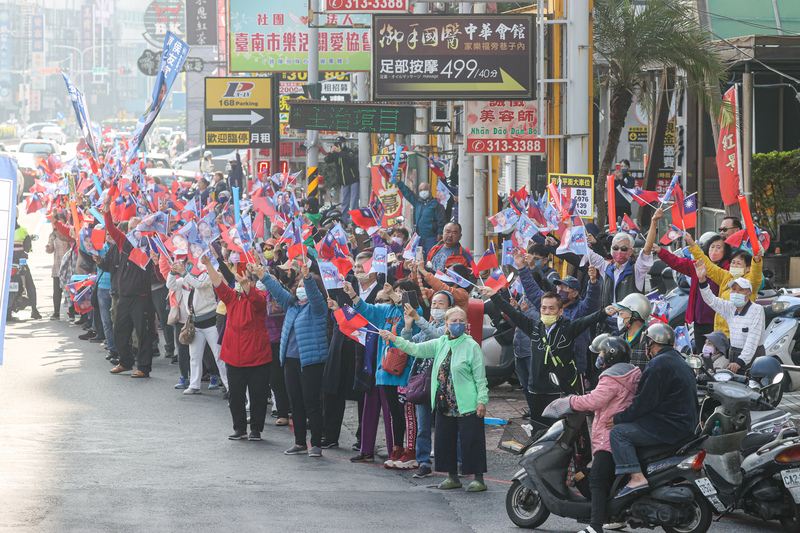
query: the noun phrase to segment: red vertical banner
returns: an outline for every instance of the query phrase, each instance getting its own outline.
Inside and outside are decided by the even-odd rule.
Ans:
[[[740,186],[740,145],[738,101],[735,85],[725,93],[719,121],[720,129],[716,158],[719,176],[721,197],[725,205],[732,205],[737,203],[741,191]]]
[[[617,225],[615,199],[615,181],[613,173],[612,174],[607,175],[607,184],[606,188],[607,194],[607,207],[608,211],[609,233],[615,233],[617,230]]]

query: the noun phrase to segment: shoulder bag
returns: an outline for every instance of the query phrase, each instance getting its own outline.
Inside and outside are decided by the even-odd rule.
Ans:
[[[193,299],[194,289],[192,289],[189,296],[188,305],[190,313],[179,335],[179,342],[185,345],[189,345],[193,342],[195,335],[194,313],[193,306]]]

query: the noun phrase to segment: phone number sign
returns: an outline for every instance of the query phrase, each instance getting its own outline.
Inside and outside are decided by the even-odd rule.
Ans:
[[[467,154],[545,154],[546,141],[541,137],[545,122],[538,119],[537,101],[515,101],[467,101],[466,141]]]
[[[576,199],[576,213],[585,219],[592,219],[594,216],[594,199],[593,195],[594,187],[594,176],[590,175],[582,175],[562,174],[548,173],[548,183],[555,183],[557,187],[561,186],[562,203],[566,209],[571,205],[573,199]]]
[[[407,13],[409,10],[408,0],[327,0],[325,11],[331,13],[356,13],[360,14],[385,13]]]
[[[510,100],[531,99],[534,94],[533,70],[535,40],[533,18],[528,15],[448,15],[374,15],[372,27],[373,91],[376,100]]]

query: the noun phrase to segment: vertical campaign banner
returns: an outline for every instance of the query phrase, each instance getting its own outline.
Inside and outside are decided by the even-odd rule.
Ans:
[[[139,120],[133,134],[127,156],[127,161],[131,160],[135,155],[162,107],[172,85],[180,72],[188,54],[189,46],[174,34],[167,30],[162,53],[160,66],[154,85],[151,105],[145,113]]]
[[[281,72],[306,71],[308,63],[308,24],[309,4],[307,0],[285,0],[281,2],[260,2],[253,0],[230,0],[229,53],[231,72]],[[332,14],[320,16],[319,23],[350,27],[319,30],[319,71],[345,71],[350,72],[370,70],[370,53],[372,49],[369,27],[370,15]],[[351,27],[362,23],[362,28]]]
[[[72,83],[66,75],[62,73],[76,114],[76,119],[79,127],[88,146],[95,158],[99,156],[96,142],[89,117],[84,94]]]
[[[17,162],[9,156],[0,156],[0,366],[3,359],[3,347],[4,333],[6,322],[14,239],[16,212],[16,194]]]

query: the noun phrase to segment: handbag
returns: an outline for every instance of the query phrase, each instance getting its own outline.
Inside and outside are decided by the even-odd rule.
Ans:
[[[406,397],[409,402],[416,405],[430,405],[431,391],[432,365],[429,365],[425,371],[411,375],[406,390]]]
[[[190,312],[190,314],[181,330],[178,341],[182,344],[188,345],[193,342],[195,335],[194,312],[192,303],[193,299],[194,289],[192,289],[189,296],[188,305]]]
[[[393,348],[388,348],[382,362],[382,369],[391,375],[400,376],[405,372],[409,355],[398,348],[392,347]]]

